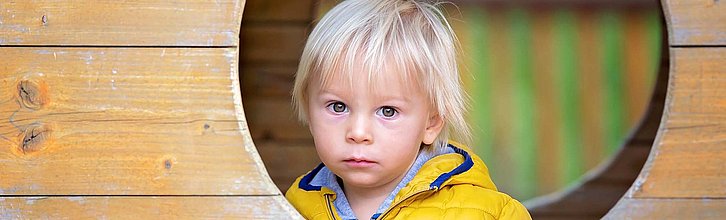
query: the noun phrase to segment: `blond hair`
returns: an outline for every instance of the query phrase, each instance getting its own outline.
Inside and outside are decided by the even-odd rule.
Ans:
[[[399,69],[403,80],[413,80],[424,90],[432,106],[442,118],[445,125],[433,144],[435,148],[439,149],[445,146],[449,138],[468,144],[471,138],[470,130],[464,119],[466,108],[466,97],[461,84],[456,59],[457,39],[441,8],[441,3],[410,0],[346,0],[331,9],[318,23],[311,33],[305,46],[296,75],[293,93],[293,103],[301,121],[306,124],[308,98],[306,92],[312,78],[316,77],[321,80],[320,84],[325,86],[334,75],[347,74],[352,83],[351,67],[362,64],[368,71],[369,83],[380,78],[381,68],[390,62]]]

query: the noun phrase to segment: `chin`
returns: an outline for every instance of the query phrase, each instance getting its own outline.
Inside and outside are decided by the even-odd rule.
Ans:
[[[367,177],[362,177],[358,175],[354,175],[346,178],[343,178],[343,182],[347,185],[353,185],[357,187],[361,187],[366,188],[375,187],[381,184],[379,179],[375,178]]]

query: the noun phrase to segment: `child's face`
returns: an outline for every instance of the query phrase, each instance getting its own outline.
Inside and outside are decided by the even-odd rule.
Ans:
[[[433,110],[429,101],[422,89],[415,85],[411,86],[412,81],[405,82],[396,75],[395,69],[387,68],[374,86],[368,80],[367,72],[355,68],[351,86],[347,77],[335,77],[323,88],[317,83],[320,79],[313,78],[307,92],[309,96],[308,111],[310,127],[319,157],[326,166],[343,180],[345,187],[356,187],[374,190],[392,190],[400,181],[415,160],[422,143],[431,144],[443,127],[443,121]]]

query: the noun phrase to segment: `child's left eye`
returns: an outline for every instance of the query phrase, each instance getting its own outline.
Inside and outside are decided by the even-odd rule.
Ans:
[[[338,114],[348,111],[348,109],[347,105],[341,102],[334,102],[329,104],[325,107],[327,108],[331,111]]]
[[[395,116],[398,113],[396,109],[392,107],[388,106],[383,106],[385,107],[381,107],[377,112],[377,114],[386,118],[391,118]]]

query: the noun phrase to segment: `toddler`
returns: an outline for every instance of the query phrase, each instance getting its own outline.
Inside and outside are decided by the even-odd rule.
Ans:
[[[295,80],[293,100],[300,119],[307,124],[313,136],[317,153],[323,163],[295,181],[286,194],[286,198],[306,219],[531,219],[522,203],[497,191],[483,162],[464,145],[450,140],[454,139],[466,144],[470,138],[469,128],[464,119],[465,99],[458,73],[455,48],[456,37],[437,3],[419,0],[346,0],[335,7],[321,19],[310,35],[304,50]]]

